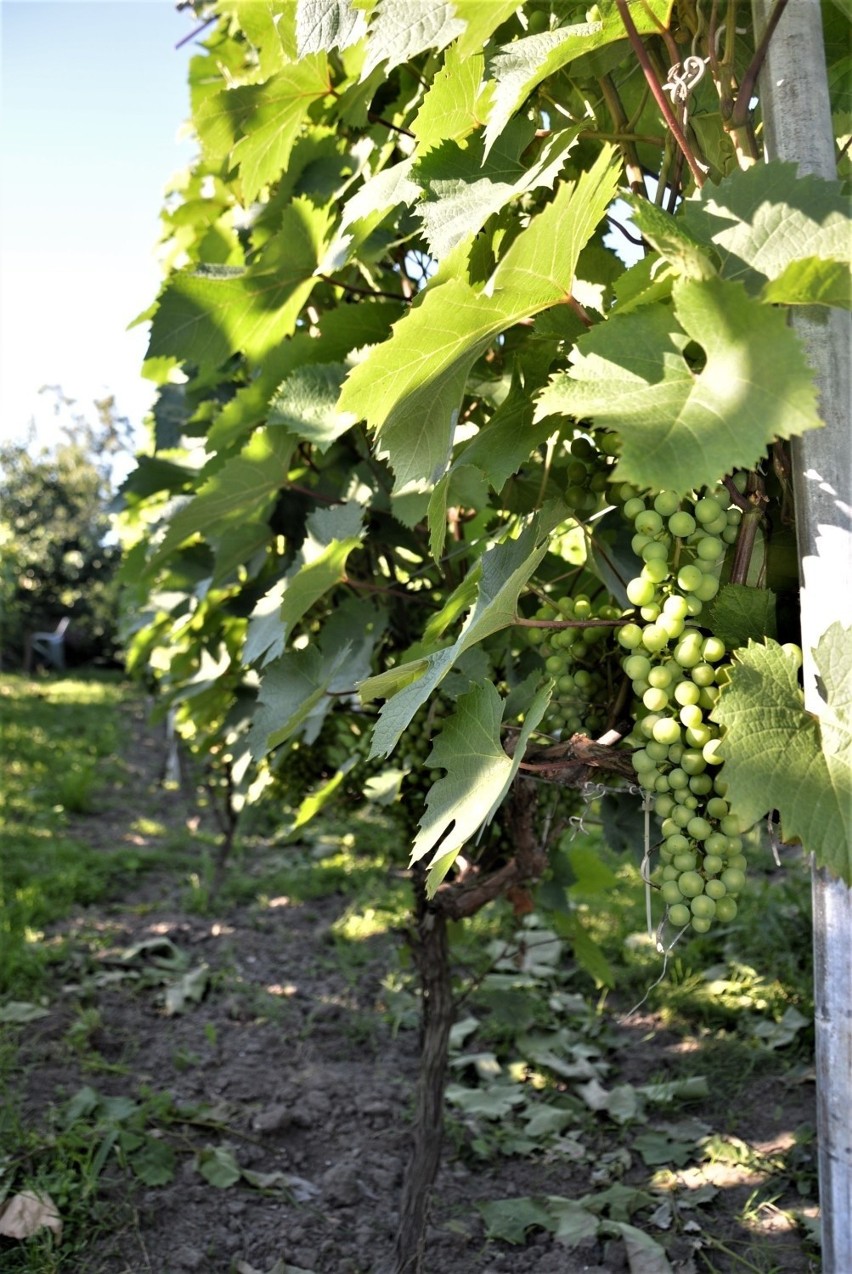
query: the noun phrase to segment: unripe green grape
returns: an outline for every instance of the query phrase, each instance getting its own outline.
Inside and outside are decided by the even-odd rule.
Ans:
[[[640,700],[651,684],[645,679],[636,679],[631,682],[634,695]]]
[[[585,669],[579,669],[574,675],[575,682],[579,688],[585,692],[591,689],[594,684],[594,678],[591,672]]]
[[[727,855],[728,849],[727,837],[719,832],[713,832],[705,839],[704,848],[706,855],[717,856]]]
[[[680,830],[685,829],[692,815],[691,810],[681,805],[676,805],[670,814],[671,821],[676,830]]]
[[[709,522],[705,523],[703,527],[704,531],[713,536],[721,536],[727,527],[727,518],[725,514],[720,512],[715,519]]]
[[[552,676],[557,676],[563,673],[567,665],[565,657],[561,655],[550,655],[545,662],[545,670]]]
[[[691,682],[685,680],[677,684],[674,690],[674,696],[677,702],[682,706],[693,705],[698,703],[700,695],[700,689]]]
[[[586,656],[588,652],[588,647],[585,640],[579,639],[573,642],[572,649],[573,656],[575,660],[580,660]]]
[[[684,511],[678,511],[668,518],[668,528],[671,534],[679,538],[684,538],[690,535],[694,532],[696,526],[695,519],[688,513]]]
[[[719,923],[728,924],[735,918],[738,909],[736,901],[729,896],[720,897],[717,901],[715,918]]]
[[[727,842],[727,853],[729,861],[729,865],[733,865],[732,860],[733,856],[740,855],[743,847],[743,842],[741,837],[728,835],[726,838]]]
[[[695,547],[696,557],[705,561],[716,562],[724,555],[724,543],[714,536],[704,535],[698,542]]]
[[[793,643],[786,643],[781,646],[781,649],[787,659],[791,660],[797,670],[802,667],[803,657],[802,649],[797,645]]]
[[[669,749],[666,745],[659,743],[652,739],[646,744],[645,749],[648,755],[658,764],[668,759]]]
[[[653,622],[647,625],[641,632],[641,641],[643,646],[652,653],[656,653],[664,649],[668,642],[668,637],[664,630]]]
[[[702,817],[693,817],[687,825],[687,831],[690,836],[696,840],[700,841],[704,841],[711,835],[713,830],[710,822]]]
[[[571,694],[575,687],[574,678],[569,674],[564,674],[557,679],[556,687],[559,693],[563,695]]]
[[[700,687],[700,693],[698,702],[700,707],[707,713],[715,706],[719,693],[719,688],[716,686]]]
[[[625,658],[622,666],[625,673],[631,680],[648,678],[652,668],[651,662],[645,655],[639,654],[634,654]],[[641,629],[640,634],[641,639]]]
[[[703,748],[713,737],[713,732],[710,726],[703,725],[696,727],[686,727],[685,734],[686,741],[690,748],[699,749]]]
[[[651,686],[642,696],[642,700],[644,704],[650,711],[659,712],[663,711],[668,704],[669,698],[667,691],[661,688]]]
[[[641,557],[642,551],[646,545],[650,542],[651,537],[644,535],[635,534],[631,540],[631,546],[632,550],[637,557]]]
[[[655,602],[641,606],[640,613],[643,620],[647,623],[655,623],[659,617],[661,609],[658,603]]]
[[[720,878],[725,885],[728,893],[736,895],[741,891],[745,884],[745,873],[740,869],[728,866],[721,874]]]
[[[702,599],[696,595],[691,594],[686,598],[688,611],[688,615],[692,617],[696,617],[700,615],[703,609],[704,603]]]
[[[664,613],[669,614],[676,618],[686,619],[688,612],[688,604],[686,599],[678,594],[671,594],[665,601],[663,607]]]
[[[669,792],[670,788],[669,780],[667,774],[658,774],[655,779],[653,785],[653,790],[658,793],[665,793]]]
[[[665,839],[661,851],[664,849],[672,855],[675,855],[689,850],[690,844],[689,839],[680,832],[676,832]],[[689,865],[686,867],[681,867],[680,870],[687,870]],[[695,865],[694,860],[691,866]]]
[[[680,762],[681,767],[691,778],[701,775],[706,768],[706,764],[701,753],[698,749],[687,748],[685,749]],[[707,791],[711,790],[712,786],[712,781],[708,784]]]
[[[743,830],[747,830],[737,816],[728,812],[726,802],[721,802],[726,805],[725,813],[721,816],[720,829],[726,836],[738,836]]]
[[[586,480],[587,468],[585,464],[579,459],[572,459],[565,468],[565,476],[570,484],[577,484],[582,483]]]
[[[694,898],[702,894],[704,887],[704,882],[701,876],[694,870],[684,872],[679,878],[678,883],[681,893],[687,898]]]
[[[662,882],[660,889],[661,898],[668,904],[676,904],[682,901],[683,896],[680,892],[676,879],[667,879]]]
[[[625,648],[631,650],[636,648],[643,642],[643,631],[636,623],[628,623],[618,630],[617,640],[619,644]]]
[[[640,730],[645,737],[649,739],[653,737],[654,726],[662,719],[658,713],[650,712],[642,718],[639,724]]]
[[[723,859],[720,855],[706,852],[707,847],[705,843],[705,853],[703,861],[703,869],[706,875],[711,876],[715,876],[724,869],[725,864]],[[705,886],[705,892],[710,892],[709,886],[713,883],[714,887],[721,884],[721,893],[725,893],[726,889],[724,885],[721,881],[715,882],[708,880]],[[711,896],[721,896],[721,894],[711,893]]]
[[[669,771],[669,783],[671,790],[676,792],[687,788],[689,781],[688,775],[679,766]]]
[[[676,641],[682,634],[684,630],[684,620],[671,614],[666,614],[665,610],[658,618],[657,622],[659,627],[667,634],[669,641]]]
[[[570,454],[575,457],[587,460],[597,459],[597,448],[588,437],[581,435],[577,435],[572,440],[570,446]]]
[[[702,772],[690,777],[690,791],[699,796],[707,795],[713,789],[713,781],[710,775]]]
[[[694,812],[698,807],[699,803],[698,798],[690,792],[681,793],[682,798],[682,802],[688,811]],[[693,782],[690,779],[690,784]]]
[[[673,678],[673,673],[671,663],[650,667],[647,677],[649,684],[657,688],[666,688],[671,685]]]
[[[672,865],[682,873],[687,872],[694,872],[697,864],[697,857],[694,851],[683,851],[675,855],[672,861]]]
[[[658,742],[670,745],[680,740],[680,728],[677,722],[671,718],[661,718],[654,723],[652,730],[653,738]]]
[[[663,836],[666,840],[671,836],[678,834],[680,830],[673,819],[665,818],[661,825],[661,831]]]
[[[621,483],[615,493],[615,498],[625,503],[631,499],[638,498],[637,488],[629,483]],[[629,516],[631,521],[635,513]],[[642,503],[644,507],[644,499]]]
[[[718,796],[714,796],[708,800],[706,807],[708,817],[720,820],[720,831],[726,835],[730,833],[725,827],[724,822],[728,816],[729,807],[726,801]]]
[[[745,856],[741,854],[729,855],[728,863],[728,867],[732,869],[737,870],[744,873],[747,867],[747,860]]]
[[[665,818],[669,816],[674,808],[674,800],[667,794],[660,794],[654,798],[654,812],[661,818]]]
[[[623,507],[624,516],[631,521],[635,521],[638,516],[645,511],[645,501],[640,497],[633,496],[627,499]]]
[[[699,663],[691,668],[691,676],[694,683],[700,687],[710,686],[715,682],[716,672],[710,664],[704,663]]]
[[[675,766],[679,765],[684,750],[681,742],[670,745],[667,749],[667,759]]]
[[[642,569],[641,574],[642,579],[650,582],[656,586],[666,580],[669,574],[669,568],[667,563],[663,560],[654,558],[646,561]]]
[[[673,656],[676,662],[682,667],[691,669],[697,666],[701,661],[701,648],[702,644],[700,635],[696,633],[684,633],[674,649]]]
[[[702,934],[708,932],[711,927],[712,923],[711,919],[701,916],[693,916],[691,922],[692,929],[697,933]]]
[[[715,500],[709,496],[704,496],[696,502],[694,509],[695,517],[699,523],[704,524],[717,518],[719,513],[719,507]]]
[[[720,772],[716,776],[714,779],[713,784],[714,791],[719,795],[726,798],[728,791],[728,784]]]
[[[716,910],[716,904],[714,899],[703,893],[691,900],[690,908],[694,917],[704,920],[710,920],[714,917]]]
[[[677,575],[677,583],[679,588],[685,592],[692,592],[699,584],[703,578],[703,574],[698,567],[692,564],[687,564],[680,568]]]
[[[721,538],[725,544],[729,546],[737,542],[740,533],[738,525],[733,525],[729,524],[721,532]]]
[[[678,928],[682,928],[689,924],[692,918],[689,907],[683,903],[676,903],[669,908],[668,917],[672,925]]]
[[[680,720],[683,725],[689,728],[694,728],[702,724],[703,720],[703,715],[701,709],[696,705],[687,705],[680,708],[678,715]]]
[[[696,600],[705,603],[713,599],[719,591],[720,584],[718,579],[715,575],[705,574],[693,591],[693,595]]]
[[[654,510],[644,510],[638,514],[634,520],[635,529],[638,534],[643,534],[653,537],[662,529],[663,523],[662,517]]]
[[[653,506],[657,513],[662,517],[669,517],[676,512],[680,504],[680,498],[676,491],[666,490],[662,490],[656,496],[653,502]]]
[[[651,540],[643,547],[641,555],[644,561],[647,563],[653,560],[667,561],[669,554],[669,548],[666,542],[658,540]]]

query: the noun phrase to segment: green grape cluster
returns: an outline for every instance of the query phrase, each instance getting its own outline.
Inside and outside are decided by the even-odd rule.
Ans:
[[[627,595],[639,616],[619,629],[618,642],[625,652],[621,663],[635,693],[634,728],[627,741],[634,746],[633,763],[641,788],[651,793],[663,834],[659,888],[671,924],[704,933],[715,919],[726,924],[737,914],[737,897],[744,883],[743,827],[725,799],[727,786],[719,771],[719,729],[707,718],[718,697],[720,676],[726,662],[726,644],[700,623],[704,609],[718,591],[720,570],[728,547],[736,541],[741,514],[722,485],[685,499],[668,490],[646,499],[627,486],[619,490],[624,516],[633,523],[633,550],[645,565],[627,587]]]
[[[527,632],[527,642],[536,648],[543,661],[545,670],[555,683],[553,698],[542,728],[547,733],[561,733],[567,737],[579,731],[594,735],[605,728],[607,703],[610,697],[610,685],[604,661],[604,640],[612,631],[611,626],[547,628],[530,628]],[[620,610],[607,602],[595,604],[583,593],[574,597],[564,596],[542,603],[533,617],[544,622],[563,622],[617,619]]]
[[[614,451],[615,445],[610,436],[601,434],[593,441],[584,436],[575,437],[570,445],[568,461],[564,471],[566,480],[565,501],[581,520],[599,507],[603,493],[607,490],[609,479],[607,459],[610,451]]]

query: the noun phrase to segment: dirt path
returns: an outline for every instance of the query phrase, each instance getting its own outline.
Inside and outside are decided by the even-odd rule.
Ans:
[[[390,1257],[417,1055],[416,1029],[395,1029],[383,1004],[382,978],[396,965],[399,937],[384,934],[361,943],[357,963],[341,960],[330,928],[348,902],[340,894],[308,902],[282,896],[204,916],[188,913],[185,871],[164,868],[137,877],[121,901],[86,909],[61,928],[68,942],[48,1016],[28,1027],[21,1045],[28,1117],[35,1122],[86,1086],[97,1099],[129,1097],[146,1109],[141,1131],[126,1119],[102,1174],[99,1191],[107,1210],[85,1238],[84,1249],[60,1268],[85,1274],[280,1274],[293,1269],[319,1274],[380,1274]],[[625,1144],[623,1130],[591,1121],[565,1151],[479,1162],[447,1145],[424,1268],[432,1274],[617,1274],[627,1268],[628,1249],[616,1230],[584,1239],[569,1251],[544,1229],[531,1229],[524,1247],[488,1238],[476,1202],[533,1195],[581,1196],[608,1183],[649,1181],[650,1169],[633,1155],[614,1168],[608,1159]],[[147,725],[141,705],[132,709],[125,778],[111,793],[105,815],[79,821],[75,829],[111,853],[145,849],[140,817],[180,830],[188,817],[184,797],[161,788],[162,738]],[[755,1185],[731,1164],[728,1180],[719,1187],[716,1220],[654,1229],[680,1274],[707,1268],[694,1253],[702,1225],[740,1246],[748,1237],[734,1217]],[[661,1076],[677,1038],[653,1033],[650,1017],[620,1036],[607,1086]],[[763,1142],[811,1117],[811,1087],[780,1091],[757,1079],[745,1119]],[[788,1274],[802,1274],[811,1268],[797,1233],[780,1227],[761,1236],[762,1251]],[[119,1166],[118,1156],[143,1165],[147,1183]],[[743,1268],[714,1251],[715,1270]],[[104,1131],[96,1110],[89,1116],[95,1139]],[[645,1274],[639,1256],[630,1269]]]

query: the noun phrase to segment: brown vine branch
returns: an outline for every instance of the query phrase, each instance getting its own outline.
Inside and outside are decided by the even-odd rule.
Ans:
[[[676,118],[654,71],[646,50],[628,9],[626,0],[614,0],[628,37],[653,95],[668,127],[684,156],[698,188],[702,187],[706,176],[700,167]]]
[[[766,56],[770,40],[787,5],[788,0],[777,0],[769,18],[763,35],[752,59],[743,77],[731,116],[731,127],[736,128],[743,127],[747,121],[750,100],[753,96],[758,76]]]
[[[577,629],[622,626],[632,621],[629,615],[615,619],[560,620],[548,620],[528,619],[517,617],[512,621],[514,626],[545,629]]]
[[[319,278],[333,286],[338,287],[351,294],[370,297],[380,297],[408,304],[409,299],[400,293],[393,293],[385,290],[368,288],[348,283],[325,274],[317,274]]]
[[[367,111],[367,117],[370,122],[379,124],[391,130],[399,133],[408,137],[416,136],[409,130],[402,126],[389,121],[373,112]]]

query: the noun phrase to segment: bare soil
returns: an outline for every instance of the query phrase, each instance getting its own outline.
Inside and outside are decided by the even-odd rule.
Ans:
[[[186,882],[177,871],[138,876],[122,900],[86,908],[60,928],[69,941],[48,1016],[21,1031],[21,1075],[27,1118],[36,1123],[85,1084],[108,1096],[167,1091],[179,1108],[203,1106],[205,1117],[173,1125],[164,1133],[178,1149],[173,1181],[150,1187],[115,1166],[102,1179],[111,1221],[94,1229],[84,1249],[62,1268],[85,1274],[265,1274],[294,1268],[314,1274],[376,1274],[389,1268],[418,1057],[417,1029],[398,1029],[376,1011],[383,976],[396,959],[397,934],[367,939],[355,979],[337,958],[330,927],[348,903],[342,895],[306,902],[283,898],[203,916],[186,912]],[[448,1138],[433,1207],[424,1269],[431,1274],[618,1274],[629,1267],[623,1240],[591,1238],[569,1251],[543,1230],[532,1230],[523,1246],[488,1239],[477,1202],[530,1195],[587,1195],[592,1174],[624,1140],[623,1131],[603,1122],[584,1139],[599,1161],[546,1155],[479,1162]],[[691,1213],[693,1225],[648,1230],[666,1245],[674,1271],[775,1270],[798,1274],[818,1268],[782,1209],[801,1204],[787,1179],[775,1204],[750,1224],[736,1218],[763,1178],[732,1164],[705,1170],[701,1182],[714,1181],[719,1191],[712,1203]],[[163,741],[134,706],[126,781],[111,796],[106,813],[78,820],[74,831],[110,853],[130,850],[141,838],[131,825],[141,816],[180,826],[187,818],[186,798],[162,788]],[[813,1086],[782,1083],[777,1070],[754,1075],[721,1129],[761,1149],[785,1154],[792,1130],[813,1118]],[[621,1031],[608,1086],[674,1074],[690,1043],[648,1014]],[[127,960],[128,947],[167,939],[193,970],[206,963],[211,975],[205,998],[184,1012],[166,1016],[162,989],[147,975],[157,958],[154,946]],[[245,1180],[217,1189],[198,1170],[205,1147],[229,1148],[240,1167],[259,1174],[287,1173],[288,1189],[259,1188]],[[636,1158],[620,1168],[623,1182],[647,1186],[652,1171]],[[93,1025],[83,1048],[69,1047],[69,1031],[85,1009]],[[709,1235],[752,1264],[703,1244]]]

